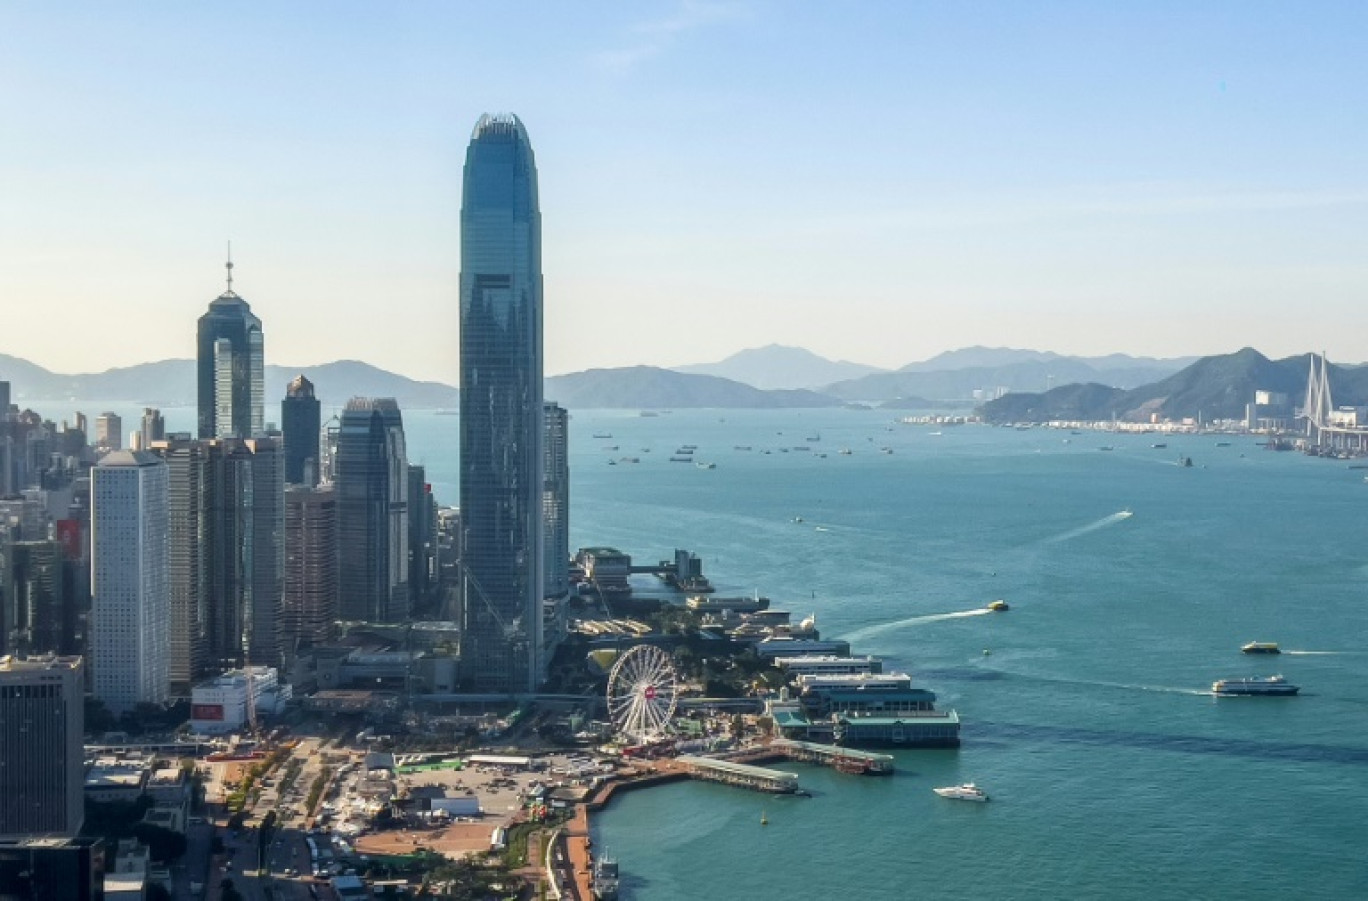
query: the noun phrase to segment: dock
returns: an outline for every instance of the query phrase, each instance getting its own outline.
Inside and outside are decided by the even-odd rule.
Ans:
[[[679,756],[676,763],[683,766],[692,777],[771,793],[790,794],[798,790],[798,776],[794,774],[727,760],[690,756]]]
[[[775,739],[768,745],[771,749],[792,760],[830,766],[844,773],[875,775],[891,775],[896,767],[893,755],[868,752],[839,746],[784,739]]]

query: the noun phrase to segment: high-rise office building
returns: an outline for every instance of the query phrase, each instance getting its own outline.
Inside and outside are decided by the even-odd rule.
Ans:
[[[142,444],[142,449],[150,449],[153,442],[165,440],[166,434],[164,418],[159,409],[153,408],[145,408],[141,421],[140,428]]]
[[[481,691],[531,692],[541,680],[543,431],[542,284],[538,190],[534,156],[526,130],[516,115],[485,116],[477,122],[466,155],[461,216],[460,337],[460,504],[462,528],[463,626],[461,655],[464,680]]]
[[[561,598],[569,593],[569,496],[570,482],[568,456],[568,429],[569,419],[567,411],[555,403],[547,402],[544,406],[545,431],[544,440],[543,490],[544,544],[544,593],[546,598]]]
[[[106,412],[99,415],[96,420],[96,448],[104,450],[118,450],[122,448],[122,423],[120,415],[110,412]]]
[[[246,665],[279,666],[277,622],[283,587],[284,563],[284,509],[283,452],[278,438],[265,436],[251,439],[232,439],[210,442],[211,589],[209,643],[211,668],[235,668]]]
[[[278,620],[283,589],[285,548],[283,454],[280,440],[274,436],[201,441],[178,436],[153,445],[152,450],[166,460],[168,468],[168,502],[172,512],[169,538],[172,683],[180,697],[205,675],[250,663],[265,666],[279,666]]]
[[[84,678],[82,658],[49,656],[21,660],[12,656],[0,657],[0,840],[30,837],[74,837],[79,833],[84,817]]]
[[[168,579],[168,528],[167,467],[162,459],[148,452],[112,451],[92,471],[92,663],[95,694],[113,713],[122,713],[140,703],[162,703],[168,699],[170,605]]]
[[[320,404],[316,397],[313,384],[301,374],[289,383],[281,408],[285,461],[285,480],[287,484],[317,485],[319,481],[320,463],[319,457],[321,421]]]
[[[432,618],[436,615],[437,537],[437,506],[423,466],[410,465],[408,469],[409,567],[408,579],[412,609],[417,618]]]
[[[79,562],[68,559],[61,541],[56,539],[10,540],[13,531],[0,524],[0,653],[53,653],[69,655],[78,653],[83,629],[83,604],[80,595]]]
[[[166,460],[168,483],[169,531],[168,542],[168,585],[170,609],[169,669],[172,692],[177,696],[187,696],[194,684],[208,673],[209,663],[213,562],[213,530],[211,493],[210,447],[208,443],[181,438],[155,442],[150,449]]]
[[[339,566],[338,549],[338,502],[334,486],[289,485],[285,491],[285,576],[280,618],[281,651],[284,665],[288,668],[300,646],[324,643],[330,639],[334,622],[338,617]]]
[[[208,311],[198,320],[197,355],[198,407],[198,437],[202,439],[235,437],[248,438],[264,433],[264,340],[261,320],[252,313],[249,304],[232,290],[232,260],[227,263],[227,291],[210,303]]]
[[[340,565],[339,614],[343,619],[382,622],[400,622],[409,615],[408,576],[409,561],[407,499],[408,486],[407,459],[401,413],[394,399],[352,398],[344,409],[338,434],[335,467]]]

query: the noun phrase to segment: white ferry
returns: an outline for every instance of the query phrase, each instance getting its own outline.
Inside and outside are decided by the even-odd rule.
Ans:
[[[1217,696],[1253,696],[1274,695],[1279,696],[1294,695],[1298,693],[1300,687],[1288,683],[1282,675],[1277,675],[1264,678],[1254,677],[1243,679],[1229,679],[1215,681],[1212,686],[1212,693]]]

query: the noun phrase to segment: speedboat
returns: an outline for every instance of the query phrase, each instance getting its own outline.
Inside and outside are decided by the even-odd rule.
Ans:
[[[1004,612],[1010,609],[1008,603],[1004,600],[999,599],[991,602],[987,605],[987,609],[994,612]]]
[[[1271,642],[1258,642],[1252,641],[1240,647],[1243,654],[1280,654],[1281,652],[1278,644]]]
[[[942,797],[958,800],[978,802],[985,802],[989,800],[989,796],[973,783],[966,783],[961,785],[933,788],[934,792]]]

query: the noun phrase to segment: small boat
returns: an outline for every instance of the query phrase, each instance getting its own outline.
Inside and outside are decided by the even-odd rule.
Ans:
[[[851,449],[847,447],[843,447],[837,452],[841,455],[850,455],[853,453]]]
[[[614,436],[610,433],[594,433],[593,436],[594,439],[610,439]]]
[[[1252,641],[1241,646],[1241,652],[1247,654],[1280,654],[1281,652],[1278,644],[1271,642],[1256,642]]]
[[[764,826],[768,825],[767,815],[762,811],[762,815],[760,821],[760,825]]]
[[[712,470],[717,468],[715,463],[711,462],[705,462],[699,461],[695,463],[697,468],[703,469]]]
[[[985,802],[989,800],[989,796],[973,783],[966,783],[961,785],[933,788],[934,792],[942,797],[959,800],[978,802]]]
[[[826,527],[820,526],[816,526],[814,531],[821,532],[827,532],[830,530]]]
[[[1167,448],[1167,443],[1155,443],[1150,446],[1154,449],[1163,449]]]
[[[995,612],[1005,612],[1010,609],[1009,604],[1004,600],[999,599],[991,602],[987,605],[987,610]]]

